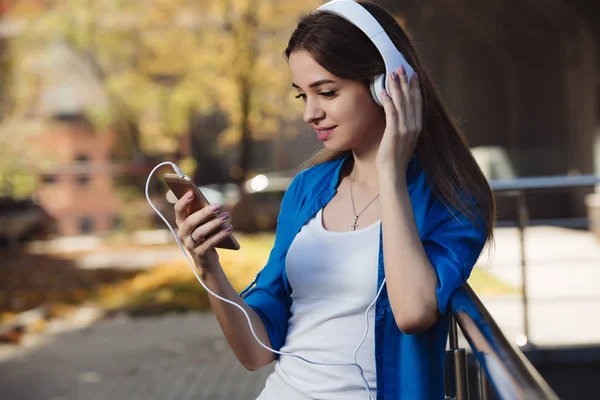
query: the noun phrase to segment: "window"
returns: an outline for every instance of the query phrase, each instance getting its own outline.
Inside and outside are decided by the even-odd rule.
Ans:
[[[58,180],[56,175],[47,174],[49,175],[44,175],[41,177],[41,181],[43,184],[50,185],[56,183],[57,181]]]
[[[79,230],[81,234],[88,234],[93,232],[94,230],[94,223],[92,218],[88,216],[84,216],[79,219]]]
[[[74,160],[77,165],[75,169],[77,174],[76,179],[79,184],[83,186],[88,184],[90,179],[89,175],[89,171],[85,169],[79,168],[88,164],[90,159],[87,155],[83,154],[79,154]]]
[[[87,155],[83,154],[79,154],[76,158],[75,156],[75,163],[80,164],[88,164],[89,162],[89,158]]]
[[[111,221],[112,230],[113,230],[117,231],[122,229],[123,227],[123,223],[124,223],[123,219],[120,215],[116,215],[112,217],[112,223]]]
[[[90,179],[89,180],[89,176],[86,174],[78,174],[76,179],[79,184],[83,186],[88,184]]]

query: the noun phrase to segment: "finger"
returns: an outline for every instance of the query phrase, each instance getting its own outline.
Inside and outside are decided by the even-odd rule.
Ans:
[[[194,197],[194,191],[190,191],[175,203],[174,207],[176,224],[179,228],[188,216],[187,208],[192,201]]]
[[[184,238],[183,242],[186,247],[191,251],[193,251],[205,241],[204,237],[197,240],[193,239],[192,240],[192,235],[191,233],[186,237]]]
[[[230,215],[227,211],[218,217],[211,220],[196,227],[190,234],[193,240],[197,242],[207,238],[212,235],[219,230],[230,220]]]
[[[420,86],[419,78],[416,71],[413,76],[413,81],[412,85],[414,110],[416,129],[417,128],[418,132],[422,132],[422,96]]]
[[[391,98],[384,89],[382,92],[382,102],[384,109],[386,117],[386,128],[395,129],[397,128],[397,112],[394,106],[393,102]]]
[[[390,77],[389,85],[390,89],[389,93],[395,109],[396,119],[396,125],[401,128],[403,119],[404,112],[404,102],[401,91],[399,79],[397,72],[393,72]]]
[[[205,253],[209,250],[214,247],[226,238],[233,230],[233,225],[228,224],[223,226],[221,230],[209,238],[202,244],[197,247],[194,251],[198,255]]]
[[[414,116],[413,105],[411,101],[410,90],[410,85],[405,68],[402,65],[399,69],[399,80],[400,92],[402,97],[404,108],[404,124],[408,130],[414,129],[415,122],[414,121]]]
[[[184,236],[188,236],[197,226],[215,217],[220,209],[220,205],[210,205],[205,207],[200,210],[195,212],[188,216],[180,226],[180,230]]]

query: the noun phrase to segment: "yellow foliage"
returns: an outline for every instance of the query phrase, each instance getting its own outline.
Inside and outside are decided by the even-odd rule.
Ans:
[[[12,120],[5,120],[0,127],[0,197],[5,196],[9,196],[20,199],[29,197],[34,190],[38,182],[36,175],[33,171],[43,162],[49,160],[38,154],[31,145],[36,139],[41,128],[40,124],[22,123]]]
[[[206,294],[182,255],[181,259],[160,265],[119,284],[107,285],[99,290],[99,299],[102,304],[110,309],[128,308],[132,306],[140,308],[158,303],[176,303],[179,307],[196,308],[200,305],[207,306]],[[237,235],[243,250],[237,251],[218,250],[221,264],[233,287],[239,292],[251,282],[266,262],[274,241],[274,237],[271,233],[261,235]]]
[[[177,145],[177,135],[186,132],[190,110],[209,113],[219,110],[226,115],[231,124],[222,143],[235,144],[240,140],[243,119],[242,97],[250,100],[250,130],[256,138],[268,138],[278,131],[279,121],[297,115],[297,108],[289,105],[293,98],[286,64],[282,54],[298,16],[319,6],[324,1],[239,0],[132,0],[131,1],[61,2],[48,3],[44,12],[32,12],[27,21],[27,8],[20,7],[15,15],[8,13],[5,18],[17,17],[26,21],[26,28],[11,43],[11,56],[15,64],[13,81],[18,82],[13,91],[31,94],[16,102],[16,109],[34,102],[43,68],[24,68],[24,61],[28,59],[35,64],[45,48],[59,41],[67,43],[76,54],[89,61],[116,108],[126,106],[134,114],[141,129],[143,149],[150,154],[173,150]],[[88,113],[100,123],[105,123],[111,116],[93,109]],[[119,110],[115,108],[113,118],[119,117]]]

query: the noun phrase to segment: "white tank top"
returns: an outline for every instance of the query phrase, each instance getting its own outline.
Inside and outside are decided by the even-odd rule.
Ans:
[[[364,335],[366,327],[365,312],[377,294],[380,220],[363,229],[347,232],[331,232],[323,228],[321,210],[307,222],[296,236],[289,249],[286,260],[286,272],[292,292],[291,315],[286,339],[281,351],[299,355],[312,361],[335,363],[351,363],[354,351]],[[294,357],[280,356],[275,365],[274,371],[268,378],[258,400],[298,400],[315,399],[366,400],[368,396],[358,369],[354,366],[326,366],[310,364]],[[357,355],[357,361],[363,369],[374,398],[376,397],[376,380],[374,338],[374,305],[368,312],[369,329],[366,338]]]

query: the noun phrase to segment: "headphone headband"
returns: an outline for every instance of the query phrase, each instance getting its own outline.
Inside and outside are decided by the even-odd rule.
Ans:
[[[389,94],[387,76],[402,65],[405,68],[409,81],[414,73],[413,69],[408,63],[402,54],[393,43],[381,25],[364,7],[352,0],[333,0],[321,6],[317,10],[330,12],[339,16],[350,22],[366,34],[376,47],[383,58],[386,69],[386,74],[375,77],[375,81],[372,88],[375,100],[381,105],[380,92],[384,87]]]

